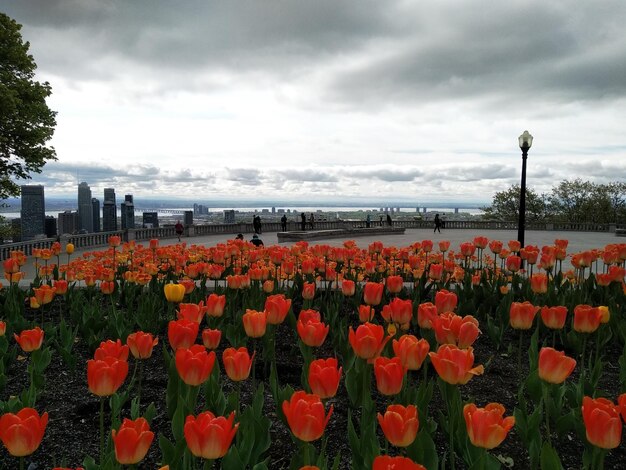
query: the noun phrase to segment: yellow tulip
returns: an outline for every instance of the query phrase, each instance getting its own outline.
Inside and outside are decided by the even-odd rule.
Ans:
[[[166,299],[169,302],[179,303],[183,300],[185,293],[185,286],[181,284],[175,284],[171,283],[164,286],[164,291]]]
[[[68,255],[73,253],[75,249],[75,248],[74,244],[71,243],[67,243],[65,250]]]

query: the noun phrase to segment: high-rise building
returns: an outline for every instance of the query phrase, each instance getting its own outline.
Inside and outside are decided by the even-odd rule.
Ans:
[[[93,198],[91,199],[92,209],[93,231],[96,232],[100,232],[100,202],[97,198]]]
[[[234,224],[235,222],[235,211],[233,210],[224,210],[224,223],[227,224]]]
[[[81,182],[78,186],[78,211],[80,223],[80,229],[89,232],[93,232],[94,230],[93,218],[92,197],[90,186],[85,182]]]
[[[186,227],[187,226],[193,225],[193,211],[184,211],[183,219],[183,223]]]
[[[58,214],[58,235],[68,234],[72,234],[76,233],[79,229],[79,219],[78,212],[73,212],[68,210]]]
[[[142,224],[143,228],[158,228],[159,226],[158,216],[158,212],[143,212],[142,215]]]
[[[116,205],[115,192],[114,188],[104,188],[104,199],[102,209],[102,228],[103,232],[116,231],[118,227],[117,222],[117,210]]]
[[[127,229],[135,229],[134,210],[133,195],[125,195],[125,200],[121,204],[121,226],[122,230]]]
[[[39,237],[45,237],[45,210],[44,189],[43,185],[23,185],[21,188],[21,241],[27,241]]]
[[[47,238],[53,238],[57,236],[57,223],[56,219],[52,216],[46,216],[45,219],[45,233]]]

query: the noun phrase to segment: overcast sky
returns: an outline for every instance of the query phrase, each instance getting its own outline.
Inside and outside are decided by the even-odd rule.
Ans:
[[[101,197],[103,187],[115,187],[118,194],[134,193],[136,197],[181,197],[208,202],[223,198],[274,198],[308,201],[365,199],[371,201],[490,201],[493,194],[520,180],[521,154],[516,138],[527,128],[535,138],[528,160],[528,185],[543,193],[561,180],[579,177],[597,182],[624,181],[626,173],[626,5],[623,0],[581,1],[328,0],[294,1],[276,0],[3,0],[0,9],[23,25],[22,33],[38,65],[38,79],[50,82],[53,92],[48,105],[59,113],[53,142],[59,162],[49,164],[32,182],[46,184],[46,195],[75,195],[78,181],[89,182],[95,197]]]

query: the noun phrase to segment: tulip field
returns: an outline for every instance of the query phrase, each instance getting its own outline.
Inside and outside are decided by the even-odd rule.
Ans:
[[[123,243],[112,236],[107,249],[75,255],[72,244],[37,250],[29,260],[19,251],[3,262],[4,276],[0,291],[0,468],[13,469],[279,469],[491,469],[626,468],[626,446],[621,437],[626,415],[626,243],[569,253],[567,239],[541,247],[477,237],[457,246],[425,239],[404,247],[384,246],[380,241],[361,248],[352,240],[338,247],[300,242],[290,246],[257,247],[240,239],[214,246]],[[27,289],[20,283],[25,263],[36,263],[37,277]]]

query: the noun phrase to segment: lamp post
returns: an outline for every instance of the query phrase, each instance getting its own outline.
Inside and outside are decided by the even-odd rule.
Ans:
[[[518,235],[518,240],[520,243],[521,247],[524,247],[525,222],[526,210],[526,167],[528,151],[532,145],[533,137],[526,129],[519,137],[519,145],[522,151],[522,169],[521,178],[520,201],[519,212]]]

